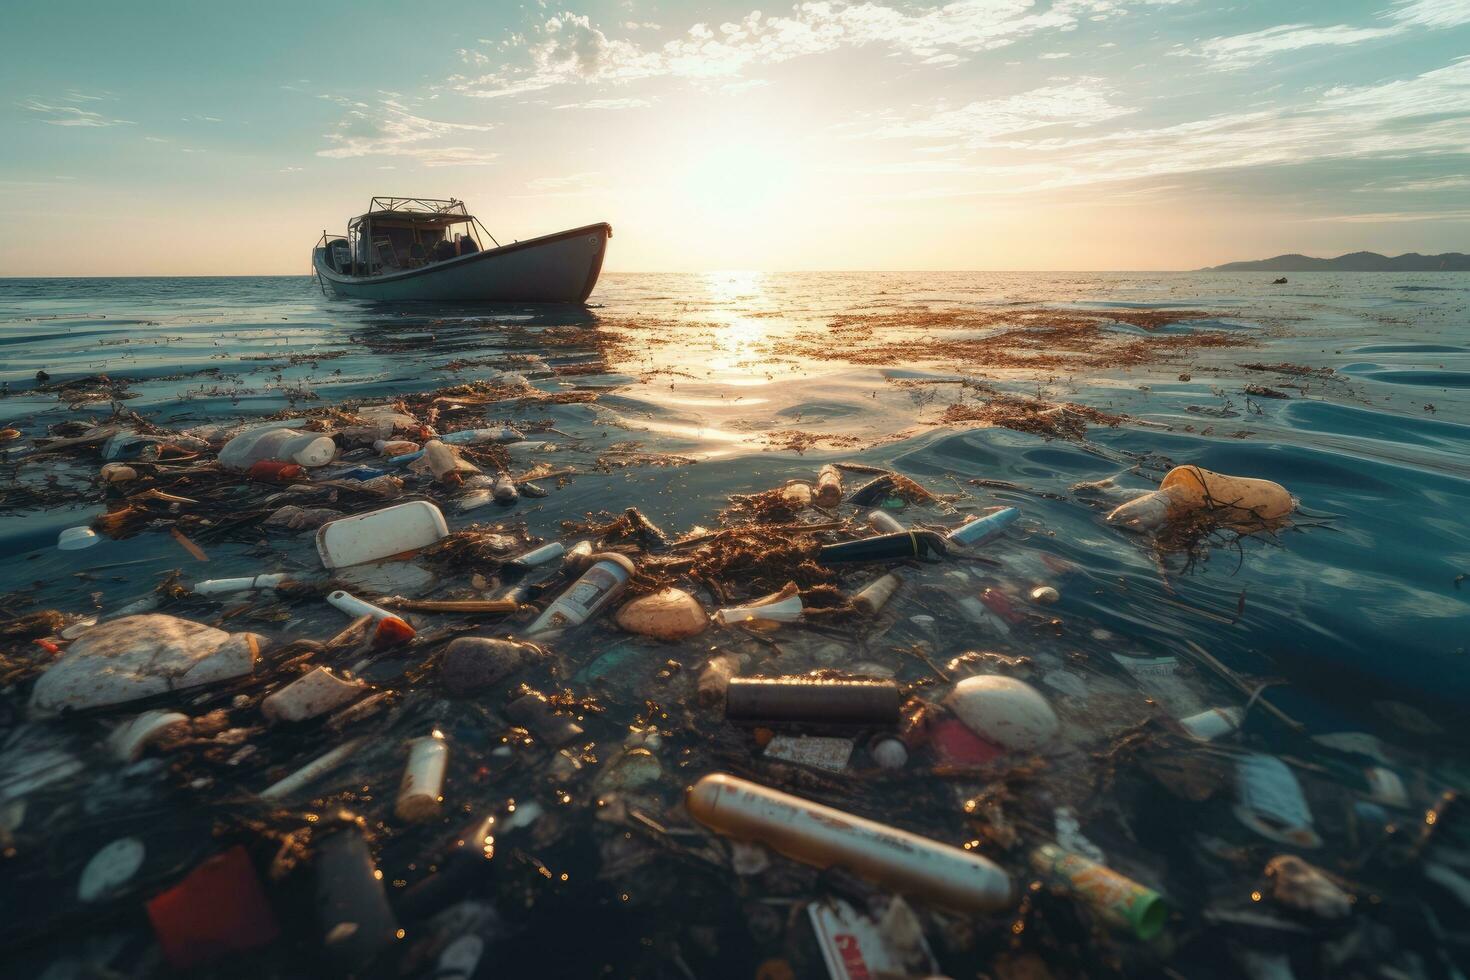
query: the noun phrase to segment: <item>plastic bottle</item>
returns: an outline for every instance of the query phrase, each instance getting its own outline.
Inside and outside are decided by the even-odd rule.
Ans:
[[[1166,476],[1158,490],[1141,496],[1118,507],[1107,516],[1108,523],[1136,530],[1148,530],[1192,512],[1209,511],[1223,524],[1254,529],[1286,517],[1295,509],[1296,501],[1284,487],[1271,481],[1222,475],[1193,465],[1174,467]]]
[[[725,691],[726,719],[732,723],[749,725],[804,724],[842,726],[893,726],[898,723],[902,701],[897,683],[892,680],[824,679],[805,677],[778,677],[774,678],[730,678]]]
[[[948,551],[945,538],[934,531],[920,530],[881,535],[824,546],[820,550],[817,561],[822,564],[829,564],[899,560],[915,558],[926,558],[933,554],[941,557],[947,555]]]
[[[488,443],[516,442],[524,438],[523,434],[514,428],[508,427],[469,429],[440,435],[439,440],[454,445],[470,445]]]
[[[417,452],[422,448],[416,443],[406,440],[388,440],[380,439],[374,441],[373,448],[381,455],[387,457],[396,457]]]
[[[566,552],[565,547],[559,542],[550,542],[525,553],[510,560],[507,564],[518,569],[524,570],[552,562],[562,557]]]
[[[442,854],[435,862],[436,870],[407,888],[395,893],[393,900],[395,910],[402,920],[410,922],[418,921],[443,910],[460,899],[481,879],[493,872],[495,817],[483,816],[475,819],[452,837],[447,846],[436,849],[431,853]]]
[[[558,597],[526,630],[526,635],[531,636],[583,623],[597,615],[612,599],[622,592],[635,569],[633,562],[618,553],[600,553],[592,556],[595,560],[576,582]]]
[[[460,460],[453,449],[436,439],[430,441],[424,446],[422,460],[436,480],[444,481],[448,478],[458,478],[457,474],[462,470],[475,471],[473,465]]]
[[[1012,908],[1017,898],[1010,878],[1002,869],[980,855],[725,774],[711,774],[700,779],[686,793],[686,808],[692,817],[715,831],[739,839],[759,842],[791,858],[822,869],[842,866],[901,894],[919,896],[946,907],[965,910],[996,911]]]
[[[908,530],[903,524],[886,511],[880,510],[873,510],[867,516],[867,520],[871,528],[881,534],[900,533]]]
[[[842,486],[841,473],[836,467],[829,464],[822,467],[819,472],[815,497],[815,501],[818,506],[826,508],[831,508],[840,504],[842,497]]]
[[[438,814],[442,801],[443,782],[448,760],[448,747],[441,732],[436,730],[431,735],[413,739],[409,744],[409,753],[395,807],[395,813],[398,819],[408,822],[422,822]]]
[[[244,473],[258,462],[267,461],[297,464],[304,467],[318,467],[330,462],[336,454],[336,444],[330,436],[284,428],[269,429],[253,429],[235,436],[219,452],[219,463],[225,469]]]
[[[330,668],[318,667],[269,695],[261,703],[262,712],[271,722],[299,722],[325,714],[354,700],[368,689],[362,680],[346,680],[333,674]]]
[[[971,546],[979,544],[1001,532],[1015,522],[1020,517],[1020,511],[1014,507],[1007,507],[993,513],[979,517],[951,530],[948,534],[949,540]]]
[[[1045,844],[1032,851],[1031,862],[1036,871],[1075,895],[1101,916],[1110,926],[1130,931],[1139,939],[1147,941],[1158,935],[1167,920],[1167,910],[1162,899],[1156,892],[1106,867],[1080,855],[1066,851],[1054,844]]]

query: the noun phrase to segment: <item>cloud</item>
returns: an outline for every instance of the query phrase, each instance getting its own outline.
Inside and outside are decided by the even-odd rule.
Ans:
[[[757,10],[734,22],[692,24],[683,34],[654,48],[630,39],[610,37],[586,15],[562,12],[549,18],[524,40],[529,63],[477,76],[453,76],[450,85],[468,95],[491,98],[519,95],[568,84],[615,84],[662,76],[696,80],[733,77],[752,66],[779,64],[792,59],[845,49],[880,46],[940,67],[954,64],[963,55],[992,50],[1042,32],[1073,30],[1084,16],[1096,19],[1119,13],[1129,4],[1151,0],[1060,0],[1038,11],[1031,0],[958,0],[932,8],[899,7],[871,1],[817,0],[795,5],[790,15],[765,16]]]
[[[98,113],[72,105],[57,105],[44,103],[36,99],[27,99],[17,103],[20,107],[32,112],[48,116],[44,121],[48,124],[57,126],[98,128],[134,124],[132,120],[110,118]],[[101,97],[87,96],[74,93],[69,98],[94,101]]]
[[[955,143],[973,150],[1011,145],[1011,138],[1020,134],[1059,125],[1082,127],[1099,124],[1134,111],[1112,103],[1102,82],[1097,78],[1082,77],[1073,79],[1060,79],[1057,83],[1002,98],[971,102],[959,108],[938,107],[922,118],[910,120],[892,120],[858,135],[882,139],[914,139]]]
[[[439,139],[467,132],[483,132],[493,129],[493,125],[443,122],[416,115],[394,100],[383,100],[376,108],[336,97],[329,98],[351,108],[334,131],[325,137],[335,145],[318,151],[317,156],[336,159],[344,159],[371,156],[400,156],[416,159],[426,167],[487,165],[493,162],[498,154],[464,146],[437,146],[425,145]]]
[[[1177,50],[1173,54],[1194,56],[1208,59],[1222,70],[1238,70],[1251,67],[1275,55],[1318,46],[1347,46],[1398,35],[1406,29],[1402,26],[1356,28],[1346,25],[1319,27],[1296,24],[1287,24],[1245,34],[1212,38],[1199,43],[1194,47]]]
[[[1470,209],[1459,209],[1453,210],[1436,209],[1432,210],[1397,212],[1380,212],[1323,216],[1306,219],[1310,221],[1342,223],[1396,223],[1434,221],[1461,221],[1470,220]]]
[[[655,103],[651,100],[639,98],[614,98],[612,99],[594,99],[582,102],[557,105],[555,109],[579,109],[612,110],[649,107]]]
[[[512,196],[519,199],[542,198],[577,197],[605,190],[604,176],[599,172],[583,172],[560,176],[551,176],[536,178],[527,182],[525,189],[531,193]]]
[[[868,135],[944,142],[950,151],[977,150],[988,193],[1006,193],[1252,167],[1288,166],[1329,159],[1394,158],[1463,153],[1470,144],[1470,59],[1469,55],[1443,67],[1407,78],[1370,85],[1329,89],[1303,104],[1224,113],[1167,125],[1102,130],[1098,123],[1126,115],[1096,79],[1077,79],[998,100],[973,103],[959,109],[939,105],[920,118],[892,122]],[[1048,128],[1062,123],[1088,131],[1073,136]]]
[[[1453,174],[1440,177],[1409,181],[1387,186],[1364,188],[1360,190],[1394,193],[1414,193],[1433,192],[1463,188],[1470,189],[1470,174]]]
[[[1470,24],[1470,3],[1465,0],[1396,0],[1395,8],[1387,13],[1391,18],[1407,24],[1432,28],[1448,28]]]

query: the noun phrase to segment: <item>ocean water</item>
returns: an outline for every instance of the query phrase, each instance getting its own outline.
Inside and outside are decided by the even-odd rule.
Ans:
[[[547,460],[579,471],[549,496],[504,512],[451,515],[451,526],[506,519],[553,539],[564,521],[635,505],[670,533],[711,524],[732,495],[766,491],[836,460],[894,469],[953,500],[900,518],[943,524],[984,506],[1015,504],[1024,518],[966,585],[933,570],[911,594],[938,624],[886,626],[880,637],[852,636],[848,660],[832,664],[793,640],[798,668],[873,662],[883,644],[925,640],[941,662],[972,649],[1022,657],[1116,685],[1110,655],[1186,657],[1192,643],[1265,688],[1257,694],[1317,733],[1365,732],[1380,740],[1421,810],[1464,775],[1462,709],[1470,687],[1470,274],[1303,274],[1273,286],[1271,274],[1014,273],[604,275],[587,309],[380,306],[326,296],[310,278],[0,280],[0,421],[25,435],[5,449],[6,504],[0,511],[0,588],[12,616],[28,602],[69,612],[105,612],[145,595],[176,569],[186,580],[315,567],[310,538],[206,542],[207,568],[162,533],[146,533],[74,553],[55,549],[56,534],[103,511],[92,464],[57,455],[27,461],[29,438],[64,420],[100,421],[119,407],[176,430],[343,403],[371,403],[515,369],[544,391],[592,390],[596,401],[529,408],[498,420],[539,428],[561,448]],[[720,952],[697,951],[667,915],[691,871],[687,861],[655,868],[644,905],[596,870],[610,860],[587,818],[553,847],[585,889],[564,889],[505,931],[506,963],[547,961],[569,970],[606,962],[616,975],[664,975],[648,965],[671,948],[737,975],[762,958],[736,939],[752,898],[715,902]],[[926,310],[1198,310],[1209,314],[1162,330],[1234,332],[1253,346],[1195,349],[1180,358],[1075,371],[956,360],[952,330],[925,327]],[[1281,482],[1301,501],[1297,527],[1205,551],[1193,564],[1157,555],[1145,538],[1110,527],[1073,485],[1113,477],[1124,487],[1151,488],[1171,462]],[[1126,415],[1121,426],[1091,426],[1083,442],[939,419],[950,402],[976,399],[964,381]],[[1046,627],[1000,631],[955,615],[953,596],[989,585],[1017,593],[1042,582],[1060,590]],[[92,849],[119,833],[61,801],[87,785],[81,775],[51,787],[59,825],[73,830],[48,879],[61,896]],[[1124,867],[1145,868],[1189,917],[1211,900],[1189,890],[1127,822],[1100,815],[1093,834],[1116,839]],[[892,324],[902,352],[878,364],[822,345],[833,319],[857,316]],[[643,709],[639,690],[671,656],[692,676],[709,641],[671,652],[656,650],[606,697],[613,732]],[[907,810],[899,797],[869,800],[870,814],[959,842],[964,818]],[[57,382],[103,372],[127,390],[118,403],[36,391],[38,370]],[[593,917],[602,952],[533,952],[572,917]],[[581,668],[622,640],[599,624],[561,653]],[[299,611],[284,628],[322,639],[342,622],[329,611]],[[1204,706],[1243,696],[1196,666],[1189,678]],[[25,916],[35,957],[59,954],[54,920]],[[676,809],[677,783],[700,775],[696,762],[666,763],[665,805]],[[940,957],[963,970],[989,955],[983,942]],[[16,487],[53,492],[64,504],[15,506]],[[456,767],[461,799],[506,799],[506,786],[468,788]],[[1245,733],[1260,749],[1277,737],[1253,710]],[[1326,866],[1349,846],[1326,816]],[[1080,732],[1100,709],[1077,703],[1064,720]],[[180,800],[169,795],[139,809],[170,820]],[[1311,374],[1244,368],[1244,364],[1300,366]],[[515,776],[525,794],[541,793],[527,771]],[[1290,397],[1247,397],[1253,383]],[[1099,719],[1090,749],[1108,744]],[[1120,338],[1144,331],[1118,323]]]

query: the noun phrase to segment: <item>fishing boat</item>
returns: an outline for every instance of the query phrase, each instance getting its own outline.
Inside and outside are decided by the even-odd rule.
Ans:
[[[609,223],[596,223],[502,246],[460,201],[417,198],[373,197],[367,212],[350,220],[345,236],[324,233],[313,250],[313,268],[320,284],[346,297],[384,301],[584,303],[597,283],[611,230]]]

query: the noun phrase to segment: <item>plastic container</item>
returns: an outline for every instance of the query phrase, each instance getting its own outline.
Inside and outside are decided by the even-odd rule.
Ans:
[[[521,441],[524,435],[513,427],[468,429],[441,435],[439,440],[452,445],[470,445],[488,443],[500,443]]]
[[[823,546],[820,551],[817,560],[822,564],[891,561],[947,555],[948,551],[945,538],[933,531],[921,530],[886,534]]]
[[[492,494],[495,502],[503,506],[514,504],[519,498],[519,492],[514,481],[506,474],[500,474],[496,479],[492,489]]]
[[[1031,862],[1036,871],[1082,900],[1112,927],[1129,931],[1140,940],[1150,941],[1162,930],[1167,918],[1167,909],[1161,897],[1154,891],[1106,867],[1080,855],[1066,851],[1054,844],[1047,844],[1032,850]]]
[[[802,677],[730,678],[725,689],[725,715],[729,722],[746,725],[804,724],[836,726],[895,726],[899,720],[902,701],[897,683],[893,680],[825,679]]]
[[[711,774],[702,778],[687,791],[686,806],[691,816],[705,826],[730,837],[762,843],[788,857],[819,868],[844,867],[901,894],[917,896],[949,908],[979,911],[999,911],[1013,907],[1017,898],[1011,879],[1001,868],[980,855],[725,774]]]
[[[1179,723],[1191,737],[1201,741],[1211,741],[1232,733],[1240,727],[1244,714],[1241,708],[1233,706],[1211,708],[1191,716],[1179,719]]]
[[[324,567],[331,569],[377,561],[433,544],[448,534],[447,524],[440,509],[429,501],[414,501],[329,522],[319,528],[316,535],[316,545]]]
[[[298,464],[304,467],[317,467],[329,463],[336,454],[336,445],[332,437],[286,428],[249,430],[230,439],[220,451],[217,457],[222,468],[238,472],[245,472],[258,462],[269,461]]]
[[[592,556],[595,560],[585,573],[544,610],[526,630],[526,636],[533,636],[581,624],[594,617],[614,598],[623,591],[635,569],[633,562],[618,553],[600,553]]]
[[[409,753],[395,807],[395,813],[398,819],[408,822],[420,822],[430,819],[439,813],[442,801],[442,791],[448,756],[448,748],[441,732],[435,731],[431,735],[413,739],[409,744]]]
[[[366,691],[367,685],[360,680],[346,680],[334,675],[328,667],[318,667],[269,695],[261,703],[262,712],[271,722],[301,722],[330,712],[354,700]]]
[[[993,513],[979,517],[949,531],[947,536],[949,540],[968,546],[977,545],[999,534],[1016,521],[1020,515],[1019,508],[1007,507]]]

